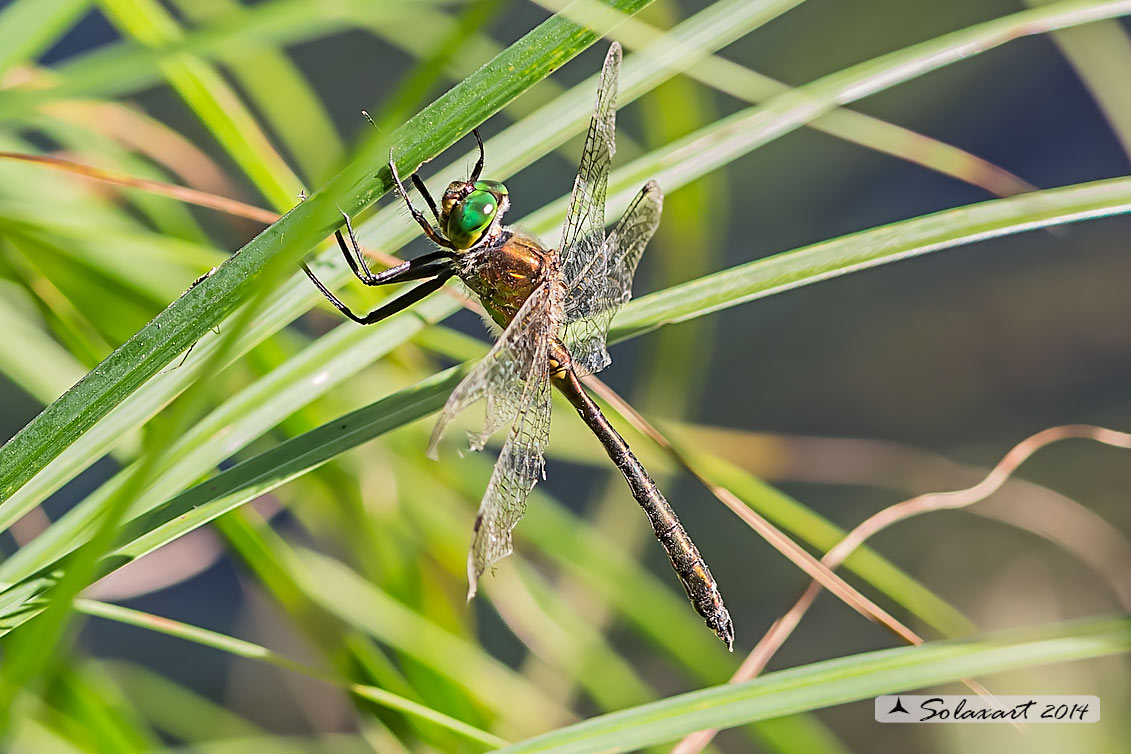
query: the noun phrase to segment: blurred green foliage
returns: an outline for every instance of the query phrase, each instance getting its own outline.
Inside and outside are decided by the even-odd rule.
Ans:
[[[367,249],[412,256],[416,229],[387,193],[389,148],[403,168],[443,156],[423,174],[439,186],[471,164],[466,133],[483,123],[489,177],[509,180],[519,222],[552,243],[563,213],[607,35],[625,45],[618,158],[608,194],[611,218],[648,177],[665,187],[665,221],[642,266],[637,297],[614,322],[616,364],[607,378],[690,453],[696,468],[814,552],[826,550],[863,517],[906,494],[964,486],[981,475],[932,453],[988,467],[1015,441],[1050,424],[1082,420],[1119,427],[1129,418],[1125,219],[1069,226],[1131,210],[1125,155],[1126,2],[960,3],[631,0],[603,3],[352,0],[13,0],[0,8],[0,152],[49,155],[242,200],[287,215],[270,226],[34,164],[0,159],[0,432],[11,439],[0,451],[0,721],[10,751],[487,751],[626,751],[669,743],[700,727],[728,727],[711,746],[720,751],[904,751],[928,741],[937,751],[1117,751],[1131,732],[1118,715],[1045,738],[874,726],[870,696],[976,678],[1000,693],[1098,693],[1109,711],[1128,705],[1127,619],[1095,617],[1129,610],[1125,451],[1080,445],[1044,450],[1029,482],[1010,482],[980,517],[934,514],[881,536],[845,563],[851,582],[935,643],[894,650],[895,639],[826,596],[763,679],[721,687],[739,665],[691,612],[623,486],[567,405],[558,405],[547,482],[536,489],[509,557],[466,605],[465,560],[471,522],[494,458],[444,450],[439,465],[423,457],[430,421],[464,366],[486,350],[482,328],[443,293],[371,329],[342,322],[292,266],[304,254],[349,301],[370,306],[381,292],[359,292],[326,237],[349,211]],[[800,572],[743,526],[646,436],[625,431],[696,537],[735,614],[740,651],[748,651],[806,583]],[[1030,628],[990,640],[956,641],[1010,625]],[[983,240],[978,254],[930,255]]]

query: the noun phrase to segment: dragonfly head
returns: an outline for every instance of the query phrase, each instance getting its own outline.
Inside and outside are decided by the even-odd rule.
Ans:
[[[487,180],[478,180],[473,182],[461,181],[452,182],[444,193],[441,202],[441,223],[448,239],[458,250],[466,250],[478,243],[497,220],[501,218],[509,206],[508,190],[501,182]]]

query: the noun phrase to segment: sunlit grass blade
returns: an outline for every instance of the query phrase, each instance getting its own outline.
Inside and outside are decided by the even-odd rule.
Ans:
[[[277,210],[284,211],[292,206],[303,185],[275,149],[257,121],[234,90],[212,66],[196,57],[183,53],[162,61],[158,66],[170,84],[258,189]],[[180,40],[183,34],[176,20],[154,0],[103,0],[102,5],[109,17],[123,32],[149,47],[159,46]]]
[[[89,615],[140,627],[213,648],[237,656],[266,663],[340,686],[351,693],[383,706],[414,716],[456,732],[472,740],[494,747],[506,744],[501,739],[415,702],[375,687],[341,681],[328,673],[293,660],[258,644],[185,623],[120,606],[91,600],[80,600],[76,604],[77,609]]]
[[[1131,67],[1131,40],[1125,27],[1117,21],[1096,23],[1052,34],[1052,39],[1075,70],[1095,100],[1127,156],[1131,157],[1131,102],[1119,72]],[[1024,0],[1031,7],[1047,6],[1051,0]]]
[[[323,239],[340,221],[339,207],[353,212],[384,194],[390,187],[388,171],[373,172],[372,165],[383,163],[384,157],[367,151],[319,192],[270,227],[198,285],[194,286],[0,449],[0,499],[6,499],[150,377],[234,311],[257,285],[256,272],[268,261],[282,254],[294,258]],[[438,99],[391,136],[404,164],[416,164],[436,155],[457,138],[597,39],[597,32],[580,29],[569,22],[554,17],[540,25],[483,68]],[[626,0],[618,6],[631,10],[646,4],[644,0]]]
[[[264,730],[226,707],[142,665],[118,660],[102,661],[97,664],[131,700],[136,711],[161,733],[190,744],[215,739],[242,738],[266,734]],[[76,603],[76,609],[83,610],[86,600]]]
[[[123,545],[112,554],[106,566],[116,567],[126,560],[133,560],[251,499],[323,464],[347,448],[351,448],[438,409],[460,376],[460,369],[451,369],[433,376],[408,389],[344,416],[239,464],[208,481],[189,489],[128,524],[122,534]]]
[[[997,200],[898,223],[741,266],[648,296],[629,304],[615,322],[618,338],[631,337],[671,322],[693,318],[766,295],[847,272],[992,237],[1131,210],[1131,179],[1118,179]],[[444,391],[453,386],[454,375],[446,372],[428,379],[410,391],[402,391],[349,416],[344,430],[334,422],[283,444],[225,472],[210,482],[187,491],[134,523],[134,535],[140,537],[119,553],[130,560],[301,474],[365,440],[431,413],[443,402]],[[26,600],[0,593],[1,614],[6,614]]]
[[[29,393],[45,403],[49,403],[83,375],[85,370],[79,362],[53,339],[26,314],[15,307],[16,292],[0,285],[0,330],[5,334],[0,340],[0,370]]]
[[[0,226],[8,233],[27,237],[53,249],[59,256],[69,260],[70,266],[79,270],[85,268],[102,276],[125,292],[131,292],[141,300],[149,299],[157,306],[180,293],[180,280],[197,276],[226,257],[217,250],[145,230],[128,227],[106,227],[94,238],[80,221],[60,216],[49,208],[0,201]]]
[[[563,712],[557,701],[534,687],[511,669],[465,640],[447,632],[383,593],[375,586],[332,558],[308,550],[298,550],[293,554],[292,572],[301,579],[306,592],[324,607],[356,628],[410,655],[474,693],[484,684],[498,692],[481,700],[498,713],[521,722],[525,729],[536,729],[559,718]]]
[[[92,0],[13,0],[0,13],[0,76],[18,63],[31,60],[57,40],[92,4]]]
[[[966,206],[884,226],[741,265],[631,301],[615,318],[610,339],[619,340],[668,324],[695,318],[752,300],[874,266],[937,251],[1025,231],[1131,212],[1131,179],[1121,178],[1060,188]]]
[[[50,113],[37,113],[21,122],[25,127],[34,129],[59,145],[59,151],[75,156],[84,155],[109,168],[156,183],[168,177],[157,165],[102,131],[98,120],[90,119],[80,122]],[[190,208],[179,202],[172,202],[146,191],[128,192],[126,197],[141,215],[140,222],[166,236],[203,245],[213,245],[212,241],[193,215]],[[95,187],[91,184],[87,185],[92,191]]]
[[[816,118],[807,124],[811,128],[882,153],[890,155],[972,184],[1002,196],[1029,191],[1034,187],[1005,170],[956,146],[880,119],[847,109],[838,109]],[[666,34],[640,20],[619,14],[624,20],[617,28],[615,36],[625,47],[656,59],[658,63],[665,58],[678,60],[682,73],[696,81],[742,100],[755,104],[789,92],[788,85],[711,53],[695,35]],[[578,19],[605,17],[616,13],[598,0],[575,2],[568,0],[538,0],[539,4]],[[751,3],[731,3],[724,0],[710,6],[696,17],[703,21],[713,18],[730,20],[735,37],[750,31],[735,16],[736,12],[753,7]]]
[[[140,754],[156,747],[160,737],[133,713],[122,691],[102,671],[97,663],[77,661],[68,664],[53,684],[47,698],[53,711],[67,720],[69,724],[58,725],[61,729],[68,730],[72,739],[92,751],[120,752],[124,754]]]
[[[227,69],[240,85],[271,131],[278,134],[281,143],[297,165],[296,172],[304,176],[310,185],[317,185],[329,177],[342,161],[344,151],[342,141],[319,96],[297,65],[280,49],[269,43],[252,45],[245,39],[240,43],[245,53],[229,59]],[[240,24],[254,10],[235,0],[215,0],[209,3],[201,3],[196,0],[176,0],[175,7],[194,22]],[[321,4],[307,4],[313,17]],[[278,92],[287,92],[285,97],[278,96]]]
[[[951,64],[962,61],[1016,39],[1131,13],[1131,0],[1066,0],[1045,7],[1021,12],[960,30],[853,66],[777,96],[763,104],[739,112],[616,170],[610,175],[607,201],[609,215],[619,215],[646,180],[655,180],[668,192],[707,172],[712,171],[815,120],[839,106],[846,105]],[[564,210],[565,197],[532,214],[531,221],[537,223]],[[622,78],[622,92],[630,87],[625,74]]]
[[[975,640],[938,642],[916,647],[892,649],[824,661],[769,674],[747,683],[704,689],[587,720],[502,749],[498,754],[579,754],[583,752],[626,752],[671,740],[699,729],[732,727],[746,723],[949,682],[973,675],[983,676],[1018,669],[1119,654],[1131,650],[1131,618],[1099,618],[1005,633]]]
[[[19,88],[8,91],[0,105],[0,120],[17,116],[51,101],[76,97],[104,97],[125,96],[161,81],[161,62],[181,54],[189,54],[222,63],[239,57],[258,44],[293,44],[339,32],[351,24],[388,23],[414,14],[420,5],[447,4],[448,0],[416,0],[410,7],[397,0],[336,0],[333,5],[302,0],[276,0],[252,5],[238,17],[210,23],[188,32],[181,38],[148,48],[124,42],[112,44],[74,56],[53,69],[53,79],[42,88]],[[43,6],[42,0],[32,0],[22,4]],[[65,0],[51,0],[57,4]]]
[[[131,515],[139,516],[184,489],[291,414],[346,380],[372,361],[393,350],[436,319],[449,313],[453,303],[439,297],[421,303],[414,309],[369,329],[346,323],[314,343],[247,388],[228,398],[221,406],[200,420],[162,458],[156,478],[131,504]],[[126,468],[53,523],[47,531],[0,563],[0,582],[17,581],[54,561],[81,543],[106,500],[118,489],[131,470]]]

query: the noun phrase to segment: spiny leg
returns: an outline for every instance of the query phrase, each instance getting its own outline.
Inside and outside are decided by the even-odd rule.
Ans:
[[[356,277],[367,285],[377,285],[376,278],[368,267],[365,256],[358,243],[348,214],[339,208],[345,223],[353,253],[351,255],[339,228],[334,232],[338,244],[348,264]]]
[[[408,207],[413,218],[432,242],[446,249],[455,250],[455,246],[440,234],[412,204],[410,199],[400,180],[394,161],[390,155],[389,167],[393,178],[394,188],[398,194]]]
[[[434,251],[374,274],[369,269],[347,218],[346,222],[353,251],[352,255],[340,231],[335,231],[335,236],[342,252],[352,272],[360,281],[369,286],[376,286],[392,284],[433,277],[444,272],[450,268],[449,260],[452,253],[445,251]],[[313,273],[307,270],[308,275]]]
[[[454,274],[449,257],[449,251],[435,251],[388,269],[376,275],[369,275],[368,279],[361,276],[360,270],[353,264],[340,233],[336,234],[343,251],[355,275],[365,283],[374,286],[400,283],[423,279],[434,278],[439,280],[435,287],[408,301],[405,305],[414,302],[433,290],[438,289],[443,282]],[[300,263],[301,267],[305,273],[329,301],[344,314],[355,321],[361,322],[362,318],[356,316],[319,280],[305,263]],[[410,296],[426,286],[421,286],[405,295]],[[389,316],[394,310],[383,316]]]
[[[418,173],[413,173],[410,178],[420,194],[425,200],[433,214],[436,220],[438,225],[442,225],[441,218],[437,207],[425,184]]]
[[[406,278],[405,273],[417,263],[427,261],[428,254],[418,260],[409,261],[388,269],[376,275],[372,273],[368,266],[363,252],[356,238],[349,215],[339,208],[347,229],[351,245],[348,247],[339,228],[335,230],[335,238],[348,265],[355,276],[366,285],[374,286],[433,276],[436,272],[430,272]],[[300,263],[303,269],[321,289],[326,288],[313,275],[305,263]],[[307,197],[305,191],[299,193],[300,201],[305,201]],[[193,287],[207,276],[207,273],[193,283]],[[349,247],[352,246],[352,254]]]
[[[334,295],[310,270],[306,265],[302,264],[302,269],[320,291],[343,315],[356,322],[363,325],[374,324],[405,309],[441,288],[445,281],[454,274],[451,270],[446,270],[440,274],[379,307],[363,316],[357,315],[343,302]]]
[[[479,178],[484,167],[485,159],[485,153],[483,141],[477,128],[472,131],[478,145],[479,153],[479,157],[469,179],[469,183],[475,183]]]

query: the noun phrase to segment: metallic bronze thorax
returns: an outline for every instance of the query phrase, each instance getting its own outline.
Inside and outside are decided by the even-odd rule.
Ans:
[[[506,327],[522,305],[543,280],[551,254],[535,239],[514,228],[504,228],[498,234],[481,245],[462,254],[456,261],[458,276],[480,299],[484,307],[497,324]]]

